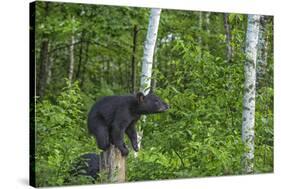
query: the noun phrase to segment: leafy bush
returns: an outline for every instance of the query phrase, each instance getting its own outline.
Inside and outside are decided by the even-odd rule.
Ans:
[[[50,186],[72,184],[91,183],[92,179],[83,177],[79,178],[75,178],[71,177],[70,172],[74,162],[81,154],[94,151],[97,151],[95,141],[87,135],[86,120],[86,114],[80,110],[83,106],[80,91],[77,83],[70,84],[71,83],[67,82],[67,87],[65,87],[57,98],[56,103],[51,103],[47,100],[39,101],[36,102],[36,155],[35,153],[36,163],[35,167],[36,171],[36,186]]]

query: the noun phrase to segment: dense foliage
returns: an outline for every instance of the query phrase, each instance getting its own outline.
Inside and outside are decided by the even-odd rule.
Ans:
[[[138,127],[144,131],[140,151],[137,157],[133,155],[131,147],[127,162],[127,181],[133,181],[210,176],[233,175],[242,173],[241,160],[244,149],[241,139],[243,86],[244,76],[243,65],[245,61],[244,50],[247,21],[247,15],[235,14],[227,15],[231,32],[231,45],[233,52],[231,61],[227,61],[227,50],[224,14],[220,13],[163,10],[161,14],[153,72],[153,85],[156,93],[172,107],[166,113],[150,116],[138,123]],[[126,94],[135,91],[139,88],[141,61],[149,14],[149,9],[141,8],[104,6],[73,4],[36,2],[36,63],[37,85],[45,83],[42,95],[36,97],[36,185],[44,186],[93,183],[91,177],[72,177],[69,171],[78,157],[82,154],[92,152],[99,153],[94,138],[88,134],[86,120],[89,109],[96,100],[106,95]],[[255,173],[273,172],[273,49],[272,18],[270,17],[266,27],[268,44],[266,69],[257,87],[255,130]],[[67,80],[68,76],[70,53],[69,49],[71,37],[75,37],[74,50],[74,76],[72,81]],[[131,73],[135,71],[136,84],[132,83]],[[43,56],[44,47],[48,55]],[[132,64],[135,64],[136,70],[132,70]],[[137,43],[133,43],[135,33]],[[103,176],[97,182],[103,182]],[[39,81],[42,77],[46,81]],[[132,51],[135,45],[136,51]],[[135,61],[131,60],[134,55]]]

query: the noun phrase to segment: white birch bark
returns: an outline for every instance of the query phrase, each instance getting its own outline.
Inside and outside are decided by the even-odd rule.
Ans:
[[[151,84],[151,79],[153,62],[153,58],[154,50],[156,42],[158,29],[161,11],[162,10],[158,8],[155,8],[151,9],[147,34],[144,49],[144,55],[142,61],[142,66],[141,81],[140,86],[141,84],[141,93],[142,91],[145,95],[150,91],[148,90]]]
[[[255,86],[256,76],[256,65],[257,49],[259,29],[259,23],[260,15],[248,15],[248,22],[246,38],[246,47],[245,51],[246,59],[244,66],[244,74],[245,78],[244,85],[243,110],[242,120],[243,118],[242,127],[242,140],[245,145],[246,149],[244,153],[243,158],[244,173],[252,173],[254,166],[253,159],[254,161],[254,139],[255,109],[255,94],[256,90]]]
[[[70,82],[71,83],[72,83],[74,71],[74,49],[75,39],[74,32],[74,28],[72,25],[72,32],[70,41],[69,52],[69,63],[68,78]],[[72,18],[72,22],[75,22],[75,18],[73,16]]]
[[[75,41],[74,34],[72,34],[69,48],[69,72],[68,74],[70,82],[72,82],[73,77],[74,65],[74,45]]]
[[[144,55],[142,61],[142,69],[140,87],[140,91],[145,95],[147,95],[149,91],[148,89],[149,89],[151,85],[151,81],[153,62],[153,58],[155,46],[157,38],[158,29],[161,11],[162,10],[158,8],[155,8],[151,9],[148,27],[144,49]],[[142,137],[143,137],[143,130],[139,130],[137,133],[138,143],[139,150],[140,149]],[[134,154],[136,158],[137,157],[137,153],[135,152]],[[145,116],[144,115],[143,120],[145,120]]]

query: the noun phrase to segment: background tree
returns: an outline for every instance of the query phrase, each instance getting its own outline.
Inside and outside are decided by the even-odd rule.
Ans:
[[[137,25],[135,25],[133,29],[133,47],[132,51],[131,68],[131,80],[132,84],[131,84],[132,86],[131,93],[135,93],[136,77],[136,59],[137,37],[139,30]]]
[[[255,108],[256,78],[256,64],[258,44],[259,26],[260,20],[260,16],[256,15],[249,15],[248,18],[247,34],[246,39],[246,47],[245,51],[246,59],[244,69],[245,80],[244,85],[243,109],[242,135],[242,140],[246,147],[246,151],[243,158],[244,166],[244,173],[252,173],[254,169],[254,142],[255,134],[254,136],[255,114]]]
[[[224,25],[226,38],[227,54],[227,62],[230,62],[232,57],[232,53],[231,40],[231,31],[228,18],[228,14],[226,13],[224,13]]]
[[[37,94],[35,95],[43,97],[45,90],[47,78],[48,71],[48,67],[49,57],[48,58],[49,50],[49,42],[48,33],[46,32],[45,31],[42,35],[42,39],[40,53],[40,62],[39,73],[37,76]],[[44,20],[49,14],[49,3],[46,3],[43,8],[44,10]]]
[[[74,49],[75,37],[73,36],[71,36],[71,38],[69,46],[69,66],[68,77],[71,82],[73,78],[74,64]]]

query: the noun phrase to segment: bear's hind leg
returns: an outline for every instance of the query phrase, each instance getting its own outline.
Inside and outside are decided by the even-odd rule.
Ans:
[[[109,131],[105,123],[102,122],[104,121],[96,121],[95,124],[94,131],[93,133],[96,139],[97,144],[99,148],[105,151],[106,150],[110,147],[109,135]]]

